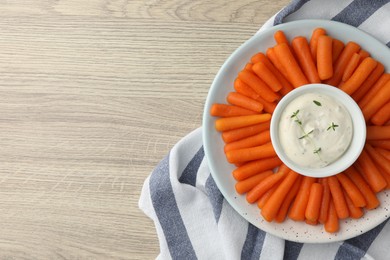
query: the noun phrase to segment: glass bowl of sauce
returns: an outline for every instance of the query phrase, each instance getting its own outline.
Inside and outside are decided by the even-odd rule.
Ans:
[[[360,108],[350,96],[338,88],[324,84],[310,84],[297,88],[289,93],[280,100],[273,114],[271,121],[271,141],[278,156],[289,168],[303,175],[314,177],[324,177],[334,175],[343,171],[353,164],[359,156],[364,146],[366,138],[366,124]]]

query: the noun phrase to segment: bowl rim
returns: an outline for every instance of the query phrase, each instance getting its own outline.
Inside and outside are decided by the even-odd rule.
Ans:
[[[270,129],[271,141],[277,155],[287,167],[296,172],[306,176],[320,178],[335,175],[343,171],[352,165],[357,159],[361,153],[364,147],[366,138],[366,123],[362,111],[354,100],[345,92],[335,87],[321,83],[317,83],[313,84],[308,84],[295,89],[290,92],[279,101],[272,115]],[[301,166],[290,159],[286,154],[280,143],[279,136],[279,123],[281,115],[288,104],[298,97],[308,93],[321,93],[334,99],[346,109],[350,116],[353,127],[353,133],[351,141],[346,151],[334,162],[322,168],[311,168]]]

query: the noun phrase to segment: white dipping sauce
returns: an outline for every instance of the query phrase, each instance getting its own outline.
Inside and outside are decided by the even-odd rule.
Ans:
[[[321,93],[308,93],[300,96],[290,102],[282,113],[279,124],[279,137],[281,145],[288,158],[300,166],[311,168],[321,168],[337,160],[347,149],[351,142],[353,134],[353,130],[351,117],[345,107],[329,96]]]

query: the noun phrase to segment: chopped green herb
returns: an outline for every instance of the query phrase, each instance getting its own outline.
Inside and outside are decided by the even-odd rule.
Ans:
[[[320,148],[314,150],[313,152],[314,154],[318,154],[321,150],[321,146]]]
[[[335,122],[332,122],[332,123],[327,129],[328,132],[331,128],[334,132],[335,130],[335,128],[340,126],[333,123]]]
[[[318,106],[322,106],[322,105],[319,101],[313,100],[314,104],[316,104]]]
[[[299,111],[298,109],[295,113],[294,111],[293,114],[292,113],[291,118],[296,117],[298,115]]]
[[[307,133],[300,137],[298,138],[300,139],[304,139],[302,138],[308,137],[309,134],[313,133],[314,130],[311,130],[311,131]]]

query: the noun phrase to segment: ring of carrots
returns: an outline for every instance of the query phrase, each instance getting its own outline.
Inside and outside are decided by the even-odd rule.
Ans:
[[[280,223],[289,218],[295,221],[303,221],[310,225],[323,224],[326,231],[330,233],[339,232],[339,219],[352,218],[361,218],[366,210],[373,210],[381,204],[376,194],[386,189],[390,189],[390,74],[385,72],[383,65],[375,59],[357,43],[352,41],[345,43],[328,35],[324,28],[314,28],[310,39],[299,35],[289,41],[284,32],[280,30],[274,34],[275,45],[267,49],[265,53],[260,52],[253,55],[246,65],[238,74],[234,84],[235,91],[226,96],[227,104],[212,104],[210,115],[217,117],[215,124],[216,130],[220,132],[225,145],[224,150],[227,161],[237,167],[231,172],[236,182],[235,188],[238,194],[245,194],[247,202],[257,204],[260,209],[260,213],[266,221]],[[351,96],[357,103],[361,109],[367,124],[367,140],[361,155],[353,165],[343,172],[324,178],[314,178],[301,175],[291,170],[277,157],[270,139],[270,119],[279,99],[294,89],[310,83],[325,83],[339,88]]]

